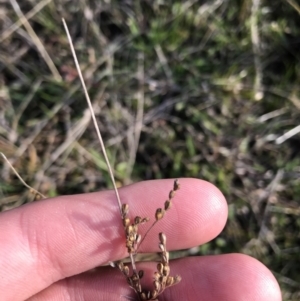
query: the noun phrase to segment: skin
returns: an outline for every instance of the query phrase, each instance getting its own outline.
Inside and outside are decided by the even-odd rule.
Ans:
[[[118,206],[113,191],[103,191],[94,193],[69,196],[63,196],[32,203],[0,214],[0,284],[1,300],[6,301],[61,301],[66,300],[103,301],[136,300],[133,291],[128,286],[124,277],[119,271],[108,266],[98,267],[104,264],[126,257],[125,239]],[[171,261],[171,275],[179,274],[182,278],[181,283],[167,290],[159,297],[159,301],[282,301],[279,287],[271,272],[262,264],[253,258],[240,254],[228,254],[226,255],[192,257]],[[188,248],[206,243],[214,238],[222,231],[227,219],[227,204],[221,192],[209,182],[193,179],[180,179],[180,188],[173,200],[173,207],[148,235],[141,248],[141,252],[158,252],[158,231],[166,233],[168,250]],[[162,206],[173,185],[173,180],[158,180],[137,183],[120,189],[120,196],[123,203],[129,203],[129,216],[148,216],[153,220],[155,210]],[[152,263],[139,263],[138,269],[144,269],[146,286],[151,287],[152,277],[156,265]],[[146,225],[140,227],[141,235],[148,229]]]

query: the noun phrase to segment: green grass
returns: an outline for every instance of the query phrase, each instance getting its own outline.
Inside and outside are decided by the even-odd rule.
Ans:
[[[92,124],[85,122],[84,113],[87,107],[77,76],[60,17],[66,18],[84,74],[119,186],[141,180],[170,177],[195,177],[211,181],[223,191],[229,203],[229,219],[225,229],[217,239],[199,248],[198,254],[216,254],[228,252],[242,252],[258,258],[272,270],[279,281],[285,301],[300,300],[299,218],[300,180],[299,133],[279,145],[275,139],[299,125],[300,115],[299,82],[300,16],[291,1],[263,2],[255,15],[260,40],[258,52],[254,54],[251,30],[255,18],[251,17],[251,1],[131,1],[129,5],[124,1],[91,1],[89,7],[86,1],[62,1],[48,4],[28,20],[64,80],[57,81],[25,28],[21,27],[3,40],[5,30],[19,18],[9,4],[3,7],[1,16],[0,91],[0,151],[4,152],[27,182],[48,196],[94,191],[111,186]],[[1,162],[0,209],[6,210],[31,200],[28,193]],[[138,141],[136,116],[143,105],[143,127]],[[39,0],[19,2],[24,14],[33,8]],[[256,80],[261,71],[262,78],[257,87]],[[73,131],[80,122],[79,131]],[[259,64],[253,63],[256,55]]]

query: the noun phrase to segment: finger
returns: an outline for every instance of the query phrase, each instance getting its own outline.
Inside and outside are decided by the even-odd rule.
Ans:
[[[171,274],[180,274],[183,280],[177,285],[167,289],[158,299],[164,301],[170,300],[175,301],[214,301],[218,300],[227,301],[282,301],[279,287],[274,277],[266,267],[256,260],[245,255],[237,254],[224,255],[204,257],[193,257],[177,260],[171,262]],[[92,301],[97,300],[101,301],[108,300],[115,301],[124,300],[137,300],[134,294],[119,271],[108,268],[101,268],[101,270],[87,273],[57,282],[39,294],[27,301],[53,301],[78,300]],[[153,265],[151,268],[150,263],[143,263],[137,267],[143,267],[145,272],[153,276]],[[147,285],[151,290],[151,281]]]
[[[101,264],[124,257],[126,253],[123,228],[114,192],[109,191],[70,196],[63,196],[34,203],[0,214],[0,221],[0,272],[3,279],[0,283],[0,290],[6,296],[6,300],[23,300],[60,279],[83,272]],[[157,251],[157,238],[155,232],[164,231],[168,238],[168,249],[186,248],[206,242],[218,234],[224,226],[227,215],[227,206],[221,193],[212,185],[204,181],[192,179],[181,179],[181,188],[174,199],[174,206],[144,242],[143,251]],[[122,202],[129,204],[131,216],[139,215],[144,216],[154,215],[156,208],[161,207],[173,184],[173,180],[159,180],[142,182],[122,188],[120,192]]]

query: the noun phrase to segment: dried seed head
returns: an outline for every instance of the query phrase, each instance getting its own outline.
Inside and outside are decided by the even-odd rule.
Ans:
[[[116,268],[117,267],[115,262],[110,261],[109,264],[111,267]]]
[[[153,290],[151,293],[151,300],[152,300],[158,296],[158,291],[157,290]]]
[[[175,195],[175,191],[173,190],[171,190],[169,194],[169,199],[172,199],[174,196]]]
[[[162,255],[162,262],[165,264],[169,262],[169,252],[164,252]]]
[[[136,216],[134,220],[134,222],[136,225],[141,223],[142,222],[142,218],[140,216]]]
[[[126,234],[134,233],[133,232],[133,226],[132,225],[128,225],[126,228]]]
[[[157,265],[157,269],[160,274],[164,273],[163,272],[163,264],[162,263],[158,263]]]
[[[131,245],[126,245],[127,249],[127,252],[130,254],[135,252],[135,250],[133,246]]]
[[[125,227],[129,226],[130,222],[130,219],[129,218],[124,218],[123,221],[124,228]]]
[[[131,277],[133,282],[137,282],[139,279],[139,275],[137,273],[133,273],[132,277]]]
[[[164,207],[166,211],[170,209],[172,205],[171,201],[167,200],[168,201],[165,201]]]
[[[166,286],[170,286],[174,284],[174,277],[170,276],[167,278],[166,285]]]
[[[149,221],[151,219],[148,217],[145,218],[144,217],[141,223],[144,223]]]
[[[144,275],[144,271],[142,270],[141,269],[138,273],[139,278],[141,279]]]
[[[153,282],[155,290],[159,291],[161,288],[161,283],[160,285],[159,281],[155,281]]]
[[[165,211],[163,209],[159,208],[156,210],[155,217],[157,221],[163,218]]]
[[[167,284],[166,283],[168,277],[164,276],[162,276],[161,279],[161,283],[163,287]]]
[[[157,265],[157,271],[154,272],[153,289],[151,290],[143,290],[141,284],[141,279],[144,274],[143,270],[138,271],[132,266],[133,272],[131,276],[129,267],[120,262],[115,264],[125,276],[128,284],[137,293],[139,301],[158,301],[158,297],[166,288],[175,284],[181,280],[181,276],[176,276],[174,277],[170,276],[169,253],[166,249],[166,241],[167,239],[165,234],[161,232],[159,235],[159,244],[161,261]],[[130,255],[138,253],[137,252],[141,241],[143,241],[140,234],[138,234],[138,226],[141,224],[149,221],[149,217],[143,218],[137,215],[132,222],[127,215],[129,211],[129,207],[127,204],[123,204],[121,210],[123,223],[126,236],[126,244],[127,250]],[[172,205],[171,199],[174,197],[175,193],[180,187],[178,180],[175,180],[173,189],[169,193],[169,199],[166,200],[164,204],[164,208],[158,208],[155,213],[155,218],[156,220],[146,233],[146,235],[156,222],[164,217],[166,211],[170,209]]]
[[[180,282],[182,278],[180,277],[182,276],[176,275],[174,278],[174,284],[173,282],[174,285]]]
[[[163,268],[163,274],[164,276],[168,276],[170,272],[170,267],[167,265],[166,264]]]
[[[124,265],[122,262],[117,262],[116,265],[119,269],[121,271],[123,271]]]
[[[127,215],[129,211],[129,205],[127,204],[122,204],[122,209],[121,207],[122,214],[124,217],[127,216]]]
[[[154,273],[154,280],[157,280],[158,281],[161,276],[160,275],[157,271]]]
[[[174,186],[173,189],[175,191],[180,189],[180,186],[179,181],[177,178],[174,182]]]
[[[136,235],[135,234],[131,232],[128,237],[128,240],[132,242],[136,240]]]
[[[159,232],[159,238],[160,242],[164,245],[166,245],[166,235],[165,234],[161,232],[160,234]]]
[[[134,224],[136,225],[132,225],[133,228],[133,232],[136,233],[137,233],[138,229],[138,225]]]
[[[123,271],[121,272],[123,272],[125,276],[129,276],[129,270],[128,266],[124,266]]]
[[[166,251],[165,250],[165,248],[163,244],[161,243],[159,243],[159,247],[162,252]]]

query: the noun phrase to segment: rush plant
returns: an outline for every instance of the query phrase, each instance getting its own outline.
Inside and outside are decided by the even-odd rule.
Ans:
[[[175,179],[173,188],[169,193],[168,199],[164,202],[164,208],[158,208],[155,213],[155,220],[146,232],[143,238],[139,232],[139,225],[140,225],[149,221],[149,217],[144,217],[136,216],[131,220],[128,214],[129,212],[129,205],[121,202],[111,166],[109,161],[99,127],[98,126],[94,112],[78,61],[71,37],[65,20],[62,19],[69,42],[71,50],[78,73],[85,95],[89,107],[91,111],[92,118],[111,179],[114,189],[120,212],[120,216],[124,227],[124,232],[126,240],[126,247],[130,258],[131,268],[121,262],[111,263],[112,267],[117,267],[123,274],[126,278],[128,284],[136,293],[139,301],[148,300],[158,301],[158,297],[165,289],[174,285],[180,282],[181,278],[180,276],[170,276],[169,255],[167,251],[166,243],[167,239],[164,233],[159,233],[159,240],[160,260],[157,264],[157,269],[154,273],[153,286],[153,290],[147,290],[142,287],[141,280],[144,275],[144,270],[137,270],[135,259],[140,246],[149,232],[155,225],[158,221],[162,219],[167,211],[171,209],[172,201],[176,191],[180,189],[179,181]]]
[[[155,272],[153,270],[153,285],[152,289],[145,289],[142,284],[141,280],[145,274],[143,269],[138,270],[135,259],[141,245],[150,231],[165,215],[172,207],[172,200],[175,196],[176,192],[181,188],[177,178],[174,182],[173,187],[170,191],[167,199],[162,207],[156,209],[153,222],[143,236],[139,233],[139,226],[150,221],[150,217],[141,217],[137,215],[133,218],[129,216],[129,205],[121,202],[121,201],[112,170],[101,134],[90,99],[77,58],[68,28],[64,19],[62,20],[67,34],[70,46],[78,73],[91,114],[92,118],[106,163],[114,189],[124,229],[125,246],[127,250],[130,260],[130,264],[125,264],[121,261],[115,262],[110,262],[111,266],[120,270],[124,276],[129,286],[134,290],[139,301],[150,300],[155,301],[159,301],[158,297],[163,293],[165,289],[177,284],[181,281],[180,275],[170,276],[169,253],[167,250],[167,236],[161,231],[158,236],[158,251],[160,259],[157,263]],[[21,182],[25,186],[35,195],[35,199],[44,199],[46,197],[35,189],[27,184],[22,178],[3,153],[0,152],[1,155]]]

